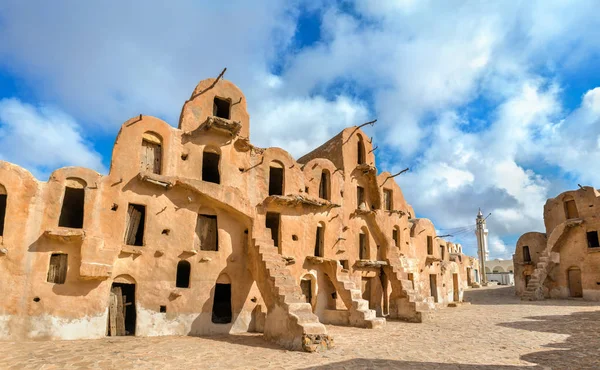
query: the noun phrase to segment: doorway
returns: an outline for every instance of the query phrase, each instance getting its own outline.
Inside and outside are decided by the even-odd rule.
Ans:
[[[570,268],[568,271],[568,278],[570,297],[582,297],[583,295],[582,289],[581,272],[580,268]]]
[[[459,288],[458,275],[459,274],[455,273],[453,275],[453,301],[455,302],[459,302]]]
[[[212,311],[212,322],[218,324],[224,324],[231,323],[232,319],[231,292],[231,284],[227,284],[217,283],[215,287],[214,296],[213,306]]]
[[[135,335],[136,321],[135,294],[135,284],[119,283],[113,283],[111,288],[109,300],[108,331],[108,336],[131,336]]]
[[[431,295],[434,299],[434,302],[438,302],[437,282],[437,278],[436,274],[430,274],[429,278],[430,282],[430,287]]]

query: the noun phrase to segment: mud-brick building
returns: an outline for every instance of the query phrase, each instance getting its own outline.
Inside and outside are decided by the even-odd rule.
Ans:
[[[600,300],[600,245],[599,241],[600,219],[600,194],[596,188],[586,186],[577,190],[564,192],[555,198],[548,199],[544,207],[544,220],[546,233],[530,232],[521,236],[517,243],[513,258],[514,264],[516,293],[526,300],[540,300],[546,298],[558,298],[581,297],[587,300]]]
[[[256,331],[287,348],[314,351],[331,345],[324,323],[374,328],[384,325],[387,317],[419,322],[427,318],[431,311],[452,301],[460,301],[478,266],[456,246],[436,237],[434,225],[427,219],[418,219],[390,173],[377,173],[371,140],[357,126],[346,129],[317,149],[297,160],[281,148],[257,148],[249,142],[250,122],[243,93],[229,81],[210,79],[202,81],[182,108],[178,129],[152,116],[138,115],[123,124],[115,142],[109,174],[102,175],[88,169],[71,167],[55,170],[47,182],[39,182],[25,169],[0,161],[0,282],[3,299],[0,303],[0,337],[4,339],[39,338],[97,338],[109,335],[203,335]]]

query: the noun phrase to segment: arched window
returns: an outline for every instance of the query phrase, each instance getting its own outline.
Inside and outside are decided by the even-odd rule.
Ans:
[[[191,265],[188,261],[183,260],[178,262],[177,266],[176,283],[176,287],[181,288],[189,288],[190,281]]]
[[[315,247],[314,251],[314,255],[318,257],[324,257],[324,248],[325,230],[325,226],[322,222],[317,225],[316,232]]]
[[[282,163],[276,161],[272,161],[270,165],[269,170],[269,195],[283,195],[284,189],[284,167]]]
[[[208,182],[220,184],[220,174],[219,169],[220,155],[217,150],[205,148],[203,152],[202,173],[202,180]]]
[[[58,227],[77,228],[82,228],[83,224],[85,199],[85,188],[87,185],[85,181],[75,178],[68,178],[66,182],[61,211],[59,219]]]
[[[4,236],[4,228],[6,211],[7,203],[7,193],[6,188],[2,185],[0,183],[0,236]]]
[[[330,200],[331,200],[330,196],[331,192],[330,188],[331,186],[330,172],[327,170],[323,170],[321,174],[321,176],[319,188],[319,197],[323,199]]]
[[[143,134],[142,139],[141,168],[141,172],[148,172],[156,174],[161,174],[162,168],[162,138],[156,133],[148,131]]]
[[[365,162],[365,150],[364,143],[363,139],[361,135],[358,135],[357,148],[357,164],[364,164]]]
[[[504,272],[504,270],[501,266],[497,266],[493,268],[493,272],[495,273],[499,273]]]

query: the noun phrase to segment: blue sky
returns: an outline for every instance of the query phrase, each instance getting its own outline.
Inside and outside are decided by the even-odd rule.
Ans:
[[[600,27],[595,0],[567,4],[559,0],[490,2],[391,0],[296,1],[230,1],[225,5],[207,1],[180,1],[169,5],[156,1],[51,3],[39,0],[33,4],[10,0],[0,3],[0,158],[24,166],[44,181],[55,168],[72,165],[86,166],[105,173],[109,167],[112,145],[122,122],[140,113],[157,116],[176,126],[180,108],[199,80],[215,76],[227,66],[227,77],[245,92],[251,116],[251,140],[259,146],[281,146],[297,158],[345,128],[377,118],[376,126],[366,129],[380,148],[376,151],[379,168],[393,172],[410,166],[410,172],[396,179],[418,216],[431,218],[441,231],[471,225],[479,207],[489,214],[491,257],[510,258],[517,238],[526,231],[543,231],[542,211],[546,199],[582,184],[599,187],[600,179]],[[468,233],[449,239],[463,243],[467,252],[475,255],[474,238]]]

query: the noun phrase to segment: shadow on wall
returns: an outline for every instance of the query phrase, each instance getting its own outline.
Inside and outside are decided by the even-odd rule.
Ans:
[[[550,299],[546,299],[542,301],[521,301],[520,297],[515,295],[515,286],[510,286],[508,287],[504,287],[490,288],[494,290],[494,294],[490,296],[489,289],[469,289],[464,292],[464,300],[470,302],[475,305],[518,305],[553,306],[567,306],[571,307],[576,306],[598,306],[599,302],[578,300]]]
[[[453,370],[457,369],[474,370],[480,369],[483,370],[508,370],[527,369],[531,370],[542,369],[538,367],[522,366],[496,365],[480,365],[458,364],[450,364],[430,362],[399,361],[395,360],[360,358],[324,365],[302,368],[306,370],[312,369],[316,370],[335,369],[394,369],[427,370],[435,369],[444,370]]]
[[[504,323],[499,324],[500,326],[522,330],[550,333],[565,334],[570,336],[563,342],[549,344],[545,346],[556,350],[534,352],[521,356],[521,360],[538,364],[544,368],[561,369],[600,369],[600,338],[598,334],[600,330],[600,310],[591,312],[579,312],[568,315],[536,316],[526,318],[534,321],[527,321]]]

